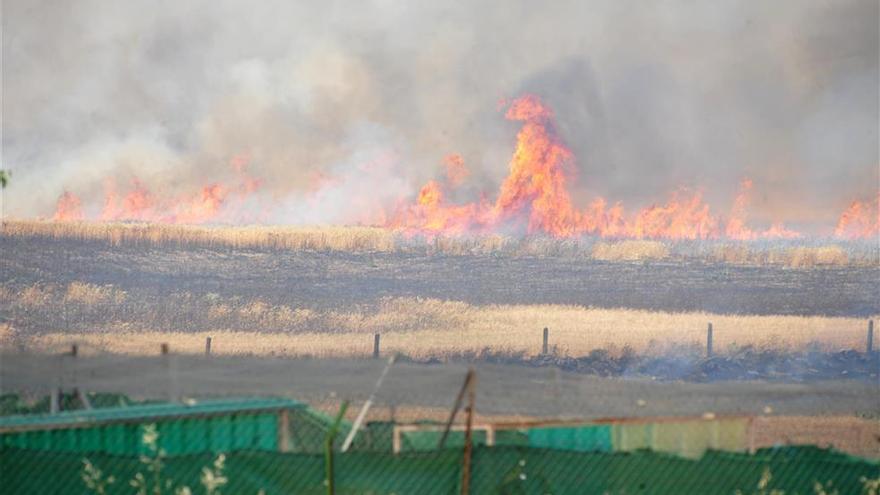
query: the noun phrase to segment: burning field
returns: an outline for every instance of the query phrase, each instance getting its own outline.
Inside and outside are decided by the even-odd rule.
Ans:
[[[232,2],[35,2],[4,0],[2,34],[3,93],[0,168],[0,474],[0,493],[67,493],[486,493],[877,493],[880,450],[880,97],[877,0],[758,2],[622,2],[615,0],[424,2]]]
[[[358,196],[346,198],[358,212],[361,226],[289,227],[267,225],[283,202],[263,193],[264,180],[252,173],[248,154],[232,156],[226,178],[178,195],[152,191],[140,177],[133,177],[127,187],[106,179],[101,199],[63,191],[50,220],[5,222],[3,229],[5,283],[0,288],[5,344],[40,350],[54,349],[73,339],[112,352],[150,354],[158,341],[173,342],[176,349],[196,353],[204,336],[216,335],[230,353],[338,356],[368,354],[368,336],[382,333],[393,350],[420,360],[472,358],[527,360],[534,357],[534,337],[540,328],[553,327],[555,354],[562,357],[676,354],[699,348],[705,324],[712,321],[719,329],[718,344],[732,352],[835,352],[860,347],[865,319],[880,315],[878,303],[878,198],[851,201],[833,225],[807,225],[799,231],[777,218],[762,227],[751,221],[754,182],[743,178],[725,214],[710,206],[700,188],[677,188],[663,201],[635,210],[597,196],[579,207],[571,191],[586,182],[576,176],[575,156],[556,132],[553,109],[532,93],[499,103],[505,118],[518,126],[506,175],[495,192],[479,189],[462,155],[450,154],[443,161],[443,177],[426,182],[414,197]],[[320,209],[348,180],[330,175],[317,178],[305,201]],[[856,371],[852,376],[876,377],[876,369],[843,359],[831,373]],[[368,183],[376,167],[358,169]],[[789,375],[810,375],[808,363]]]
[[[852,201],[834,225],[811,225],[808,233],[787,228],[782,218],[777,218],[768,226],[760,228],[751,225],[749,217],[753,182],[745,177],[726,214],[716,214],[704,199],[702,191],[682,187],[668,195],[666,200],[635,211],[628,211],[621,202],[611,202],[601,197],[590,200],[586,207],[578,208],[569,191],[574,180],[575,157],[554,131],[553,111],[534,95],[525,95],[505,104],[505,118],[520,125],[507,174],[496,193],[478,191],[478,201],[457,203],[449,199],[450,192],[465,187],[470,174],[461,155],[453,154],[444,158],[445,178],[428,181],[419,191],[414,202],[409,203],[406,197],[394,198],[391,206],[367,197],[347,198],[359,212],[360,223],[394,230],[410,237],[497,235],[541,235],[558,239],[590,237],[620,239],[713,240],[745,241],[798,239],[815,236],[851,240],[874,240],[880,233],[880,191],[875,198]],[[142,222],[168,224],[264,223],[277,216],[270,198],[259,194],[262,180],[248,173],[249,156],[238,155],[230,159],[232,173],[227,182],[214,182],[183,196],[173,197],[154,193],[137,177],[132,178],[128,188],[121,187],[112,179],[105,180],[103,198],[98,204],[93,197],[85,202],[71,191],[63,191],[51,219],[57,221]],[[342,179],[329,176],[319,178],[306,200],[313,208],[321,208],[323,199],[331,195]],[[370,168],[360,171],[369,177]]]
[[[598,196],[583,203],[585,179],[577,176],[576,157],[556,131],[554,110],[533,93],[498,103],[507,121],[518,126],[506,175],[495,192],[481,188],[462,154],[449,154],[442,162],[442,177],[427,181],[414,196],[356,195],[346,198],[349,209],[358,211],[358,226],[290,227],[270,225],[286,202],[267,193],[249,154],[234,155],[224,178],[189,192],[154,191],[136,175],[126,186],[111,178],[104,181],[100,198],[63,191],[50,220],[5,222],[3,232],[5,281],[0,297],[6,316],[4,341],[19,346],[50,350],[72,339],[115,352],[150,353],[156,341],[174,341],[176,349],[195,351],[204,335],[222,336],[232,353],[346,356],[364,354],[369,334],[384,334],[392,349],[418,359],[452,359],[465,356],[533,356],[533,337],[540,328],[552,326],[558,355],[677,352],[700,345],[704,325],[710,320],[720,327],[718,343],[735,353],[746,347],[778,352],[835,351],[859,347],[865,319],[880,314],[876,295],[880,278],[878,197],[851,201],[834,224],[791,227],[780,216],[762,226],[752,220],[753,181],[744,177],[726,210],[708,204],[700,187],[678,187],[662,201],[635,210]],[[304,201],[317,210],[343,191],[350,178],[325,175],[316,178]],[[368,184],[383,164],[357,169]]]

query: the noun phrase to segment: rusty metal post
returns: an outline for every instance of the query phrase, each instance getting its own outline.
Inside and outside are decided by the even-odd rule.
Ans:
[[[475,395],[476,375],[472,368],[469,372],[471,379],[469,380],[468,395],[468,403],[466,407],[466,424],[463,457],[461,495],[469,495],[470,491],[472,451],[473,450],[472,439],[473,416],[475,404]]]
[[[470,384],[474,377],[475,371],[471,368],[468,372],[461,388],[457,396],[445,426],[444,431],[438,443],[437,450],[441,449],[445,446],[445,442],[447,438],[451,428],[465,395],[469,389]]]

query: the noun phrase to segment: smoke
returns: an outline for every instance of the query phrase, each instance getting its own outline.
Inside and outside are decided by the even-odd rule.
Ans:
[[[872,0],[752,2],[674,2],[566,1],[543,7],[530,2],[487,1],[415,5],[411,2],[260,2],[253,6],[231,1],[155,2],[42,2],[10,0],[3,3],[3,166],[15,172],[6,197],[6,212],[19,217],[51,216],[58,196],[66,189],[80,196],[86,209],[99,209],[107,180],[126,185],[136,178],[156,193],[170,196],[192,194],[207,183],[234,178],[229,161],[246,155],[249,174],[262,180],[260,193],[243,204],[258,210],[247,216],[275,223],[371,223],[402,199],[412,199],[426,180],[445,174],[444,156],[458,152],[470,170],[469,183],[456,194],[493,192],[506,174],[517,126],[498,112],[498,100],[533,92],[555,110],[558,133],[575,154],[579,179],[572,197],[582,207],[597,195],[637,206],[659,202],[680,185],[702,188],[708,201],[721,211],[729,209],[741,178],[750,177],[754,184],[750,216],[758,225],[784,219],[794,225],[831,225],[852,200],[876,198],[878,188],[878,112],[878,3]]]

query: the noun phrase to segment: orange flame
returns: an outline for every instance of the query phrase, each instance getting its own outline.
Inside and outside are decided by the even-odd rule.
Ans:
[[[448,183],[452,187],[458,187],[464,182],[469,175],[469,172],[464,163],[462,156],[458,154],[450,154],[445,157],[444,162],[446,169],[446,175]]]
[[[844,238],[855,239],[865,239],[880,236],[880,191],[878,195],[876,202],[866,201],[855,201],[843,212],[838,221],[835,231],[835,236]]]
[[[736,239],[753,239],[759,237],[790,237],[800,235],[778,224],[759,234],[746,227],[746,212],[752,182],[746,179],[734,204],[730,221],[721,229],[719,220],[712,215],[700,192],[690,193],[683,189],[673,194],[666,204],[647,207],[631,217],[626,216],[622,205],[618,203],[609,208],[604,198],[597,198],[582,211],[576,208],[568,191],[567,182],[573,179],[573,154],[556,136],[552,128],[553,112],[534,95],[525,95],[509,104],[505,117],[510,120],[522,122],[509,168],[509,173],[501,185],[497,198],[491,207],[486,201],[458,206],[445,203],[441,183],[432,180],[421,189],[416,204],[399,208],[387,225],[410,232],[421,232],[427,234],[489,231],[501,228],[524,226],[527,233],[543,233],[556,237],[590,234],[608,237],[698,239],[716,238],[723,235]]]
[[[75,195],[68,191],[64,191],[58,199],[55,212],[52,219],[56,221],[75,221],[83,219],[83,215],[81,207],[81,200]]]
[[[95,219],[103,221],[132,221],[197,224],[218,221],[226,215],[241,215],[238,206],[261,187],[260,181],[247,174],[249,159],[243,155],[232,157],[230,164],[236,174],[237,184],[230,185],[219,183],[213,183],[205,186],[197,193],[175,197],[161,197],[151,192],[143,182],[136,178],[132,180],[130,189],[121,193],[113,180],[106,181],[104,189],[104,202],[99,216]],[[79,198],[66,190],[59,198],[53,220],[79,220],[85,218]]]

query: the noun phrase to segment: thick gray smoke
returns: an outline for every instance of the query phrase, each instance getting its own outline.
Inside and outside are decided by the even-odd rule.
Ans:
[[[228,1],[59,1],[3,0],[3,166],[14,171],[5,211],[19,217],[49,216],[64,188],[79,194],[86,205],[98,208],[108,176],[125,186],[135,176],[156,192],[179,194],[229,176],[232,157],[249,156],[251,174],[264,180],[259,205],[272,205],[268,221],[279,223],[358,222],[370,206],[360,203],[364,197],[390,207],[401,196],[413,197],[423,180],[442,174],[442,156],[457,151],[472,170],[471,185],[457,193],[472,199],[480,189],[492,194],[506,171],[517,127],[498,112],[498,100],[529,92],[539,95],[557,112],[559,133],[577,155],[579,176],[575,199],[582,204],[598,194],[634,207],[662,200],[679,185],[702,186],[717,212],[727,210],[741,177],[754,179],[753,219],[758,223],[781,219],[793,224],[832,224],[850,200],[876,197],[878,186],[878,2],[874,0],[739,2],[646,2],[566,0],[546,6],[524,1],[425,2],[349,1],[248,2]]]

